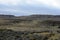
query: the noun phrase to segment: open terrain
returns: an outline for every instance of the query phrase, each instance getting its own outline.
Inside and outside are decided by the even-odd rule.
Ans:
[[[60,15],[35,15],[25,16],[21,16],[7,15],[0,15],[0,32],[1,36],[0,34],[0,40],[60,40]]]

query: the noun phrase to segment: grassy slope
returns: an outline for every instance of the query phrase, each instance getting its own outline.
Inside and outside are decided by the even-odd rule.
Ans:
[[[52,39],[55,40],[55,39],[59,39],[60,36],[60,33],[56,31],[60,30],[59,28],[57,28],[57,26],[48,26],[47,28],[46,26],[43,25],[41,25],[41,22],[42,22],[41,20],[27,20],[27,19],[23,19],[23,20],[22,19],[20,20],[20,19],[13,19],[11,20],[10,19],[8,20],[8,19],[2,19],[2,18],[0,19],[0,29],[10,29],[15,31],[29,31],[29,32],[33,32],[34,34],[31,34],[31,35],[30,34],[28,34],[29,37],[32,37],[32,35],[35,35],[36,34],[36,35],[42,35],[42,36],[44,35],[47,36],[47,35],[50,35],[50,33],[53,33],[51,34],[51,37],[48,37],[49,39],[48,40],[51,40]],[[41,26],[40,25],[41,25]],[[53,35],[54,34],[54,35]],[[26,36],[26,35],[25,35]],[[43,40],[44,40],[44,39]]]

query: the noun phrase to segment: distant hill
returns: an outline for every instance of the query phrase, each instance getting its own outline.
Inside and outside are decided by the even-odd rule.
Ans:
[[[22,16],[16,17],[20,19],[32,20],[56,20],[60,21],[60,15],[31,15],[29,16]]]
[[[12,18],[16,16],[13,15],[0,15],[0,18]]]
[[[3,26],[8,25],[12,25],[16,26],[14,25],[21,27],[19,26],[23,27],[21,26],[27,26],[25,27],[30,26],[30,27],[34,26],[32,27],[39,26],[40,26],[40,23],[41,25],[43,24],[45,22],[44,21],[48,21],[49,20],[53,21],[57,24],[58,21],[60,24],[60,15],[36,15],[24,16],[20,16],[8,15],[0,15],[0,25],[5,25]],[[42,20],[43,22],[42,24],[41,24],[41,23]],[[46,24],[47,23],[45,23],[45,24]]]
[[[20,16],[8,15],[0,15],[0,18],[7,19],[13,20],[12,19],[16,20],[14,19],[19,20],[44,20],[42,21],[47,20],[51,20],[60,21],[60,15],[36,15],[24,16]]]

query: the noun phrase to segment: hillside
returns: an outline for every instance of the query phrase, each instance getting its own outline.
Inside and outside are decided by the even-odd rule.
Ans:
[[[1,37],[0,38],[2,40],[6,39],[4,40],[59,40],[60,34],[60,15],[35,15],[25,16],[21,16],[7,15],[0,15],[0,33],[1,35],[0,36],[3,36]],[[1,33],[1,32],[2,32],[3,33]],[[19,35],[20,35],[20,36],[19,37]],[[47,37],[47,35],[48,35],[48,36]],[[8,38],[8,36],[9,36],[9,37]]]

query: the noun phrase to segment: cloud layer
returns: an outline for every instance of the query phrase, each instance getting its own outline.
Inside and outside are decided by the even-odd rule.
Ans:
[[[38,14],[52,14],[56,15],[60,14],[60,0],[0,0],[0,14],[7,14],[20,15],[25,15]]]

